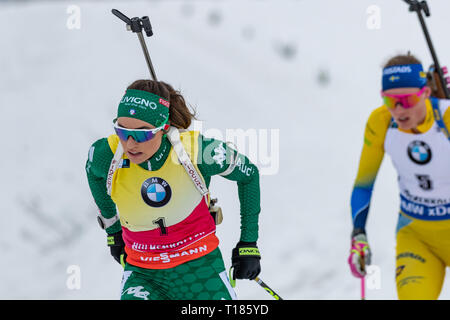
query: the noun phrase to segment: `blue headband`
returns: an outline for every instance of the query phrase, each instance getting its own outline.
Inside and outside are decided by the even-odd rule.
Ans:
[[[383,69],[382,84],[382,90],[384,91],[389,89],[398,88],[407,88],[411,87],[422,88],[426,85],[427,81],[426,73],[424,72],[421,64],[407,64],[405,65],[397,65],[388,67]]]

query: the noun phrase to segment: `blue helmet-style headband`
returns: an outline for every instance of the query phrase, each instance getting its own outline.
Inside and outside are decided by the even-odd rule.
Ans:
[[[426,85],[427,81],[426,73],[424,72],[421,64],[408,64],[404,65],[396,65],[384,68],[382,78],[382,90],[384,91],[389,89],[398,88],[410,88],[408,87],[422,88]]]

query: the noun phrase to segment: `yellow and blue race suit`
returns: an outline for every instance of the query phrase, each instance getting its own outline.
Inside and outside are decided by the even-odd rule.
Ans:
[[[450,141],[447,128],[450,128],[450,100],[432,98],[426,101],[426,119],[416,128],[420,133],[399,129],[385,105],[374,110],[367,121],[359,167],[351,198],[353,228],[365,230],[372,192],[376,177],[385,153],[388,153],[397,172],[400,195],[400,209],[396,237],[396,280],[399,299],[438,299],[441,290],[446,266],[450,266]]]

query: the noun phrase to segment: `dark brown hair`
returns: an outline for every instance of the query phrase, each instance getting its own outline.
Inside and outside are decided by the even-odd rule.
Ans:
[[[177,91],[170,85],[164,82],[160,81],[147,80],[141,79],[133,82],[127,89],[133,89],[146,91],[157,95],[169,101],[170,102],[169,115],[169,121],[171,125],[180,129],[186,129],[190,126],[192,119],[196,119],[195,116],[195,111],[191,112],[191,111],[187,106],[184,98],[179,91]]]
[[[409,52],[406,55],[404,54],[397,55],[391,58],[387,61],[383,67],[383,69],[388,67],[397,65],[414,64],[422,64],[420,60]]]

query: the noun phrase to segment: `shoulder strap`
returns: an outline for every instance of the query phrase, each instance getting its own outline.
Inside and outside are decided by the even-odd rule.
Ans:
[[[450,135],[448,130],[443,120],[443,119],[439,106],[439,99],[434,97],[432,97],[430,98],[433,110],[434,115],[436,122],[440,128],[441,130],[450,142]]]
[[[118,143],[115,153],[110,165],[107,176],[106,182],[106,186],[108,195],[111,195],[112,182],[113,176],[115,172],[119,167],[120,166],[123,153],[123,148],[121,144],[122,143]]]
[[[187,173],[190,177],[197,189],[203,196],[208,195],[209,191],[205,184],[200,175],[193,164],[189,156],[184,148],[182,143],[180,139],[180,135],[179,130],[175,127],[170,127],[169,132],[168,130],[167,136],[174,149],[175,152],[180,162],[183,166]]]

